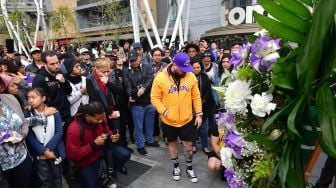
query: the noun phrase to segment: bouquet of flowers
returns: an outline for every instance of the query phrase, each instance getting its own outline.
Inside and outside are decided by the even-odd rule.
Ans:
[[[253,136],[260,135],[271,140],[278,138],[282,132],[275,130],[268,135],[263,135],[261,128],[265,118],[273,111],[276,110],[276,104],[273,100],[272,72],[271,63],[276,63],[279,56],[278,52],[280,39],[271,40],[267,35],[256,39],[252,45],[248,43],[241,46],[239,50],[234,52],[230,62],[234,67],[233,75],[234,79],[230,82],[225,84],[222,88],[213,88],[221,91],[223,95],[222,102],[227,113],[218,113],[217,122],[220,132],[224,132],[222,139],[224,145],[220,150],[222,164],[225,168],[224,175],[230,187],[237,188],[266,183],[278,159],[276,153],[268,148],[258,143]],[[279,133],[275,135],[274,131]]]
[[[312,161],[306,161],[302,159],[301,143],[306,139],[317,140],[324,152],[330,156],[336,157],[335,127],[336,101],[336,34],[335,30],[336,26],[335,17],[336,1],[302,0],[281,1],[257,0],[269,15],[265,15],[253,12],[254,20],[274,38],[281,38],[281,50],[279,45],[280,39],[273,40],[265,36],[249,41],[253,44],[244,44],[238,51],[233,53],[231,63],[235,66],[233,81],[225,83],[224,87],[216,89],[223,100],[222,105],[228,111],[223,115],[219,115],[220,125],[224,132],[223,140],[225,144],[221,153],[224,166],[227,167],[225,174],[230,187],[270,187],[277,186],[293,188],[305,187],[308,172],[304,168],[305,164],[314,165]],[[304,128],[307,123],[312,127],[313,132],[311,137],[303,134]],[[226,121],[231,119],[226,117],[232,117],[230,123]],[[317,132],[317,125],[321,131]]]

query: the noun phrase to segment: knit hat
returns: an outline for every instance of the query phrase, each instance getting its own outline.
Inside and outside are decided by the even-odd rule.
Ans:
[[[65,58],[63,63],[66,70],[69,75],[72,71],[73,70],[73,66],[74,67],[76,63],[78,63],[80,62],[73,58]]]

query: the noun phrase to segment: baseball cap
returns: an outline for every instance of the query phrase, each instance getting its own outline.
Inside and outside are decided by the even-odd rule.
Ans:
[[[203,56],[204,57],[212,57],[212,56],[211,52],[206,51]]]
[[[182,72],[192,72],[193,70],[193,68],[190,63],[190,57],[185,53],[177,53],[174,57],[173,62],[179,67]]]
[[[137,42],[133,44],[133,47],[134,49],[138,48],[142,48],[142,44],[139,42]]]
[[[131,50],[130,52],[129,50],[128,59],[129,61],[136,60],[138,58],[138,54],[136,50]]]
[[[89,50],[86,48],[81,48],[79,52],[81,53],[79,54],[85,53],[89,53]]]
[[[107,52],[106,55],[106,57],[110,58],[112,60],[117,60],[118,58],[116,54],[111,52]]]
[[[32,54],[34,52],[39,51],[40,52],[41,51],[38,47],[34,46],[30,49],[30,53]]]

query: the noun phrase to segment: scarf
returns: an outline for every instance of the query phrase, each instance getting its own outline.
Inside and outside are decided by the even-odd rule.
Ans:
[[[67,75],[67,79],[73,84],[77,84],[81,82],[82,80],[82,76],[80,75],[81,76],[76,76],[74,77],[69,75],[68,77]]]
[[[93,75],[97,82],[99,87],[105,96],[107,95],[107,89],[105,84],[100,80],[99,76],[96,71],[95,69],[93,72]]]

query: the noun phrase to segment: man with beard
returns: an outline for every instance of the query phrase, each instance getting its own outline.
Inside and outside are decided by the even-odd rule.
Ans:
[[[67,122],[71,118],[70,111],[70,104],[67,99],[67,95],[70,95],[72,91],[70,84],[65,79],[61,73],[60,75],[60,64],[57,56],[55,52],[51,51],[46,51],[42,53],[42,61],[45,62],[45,66],[40,69],[37,74],[33,81],[32,87],[34,88],[39,87],[45,90],[48,96],[47,105],[54,107],[60,112],[63,122]]]
[[[174,165],[173,174],[173,179],[176,181],[180,180],[181,175],[181,171],[179,167],[177,149],[177,140],[178,136],[182,140],[184,148],[184,155],[186,163],[187,163],[186,172],[191,182],[195,183],[199,181],[192,167],[192,160],[193,156],[192,147],[192,141],[196,134],[196,128],[199,128],[202,124],[202,104],[197,80],[195,76],[192,72],[193,68],[190,64],[190,59],[188,55],[184,53],[177,53],[174,58],[172,63],[168,65],[165,69],[155,77],[152,87],[151,96],[151,101],[153,105],[160,114],[161,118],[163,131],[167,137],[169,154]],[[195,121],[193,121],[193,110],[196,115]]]

